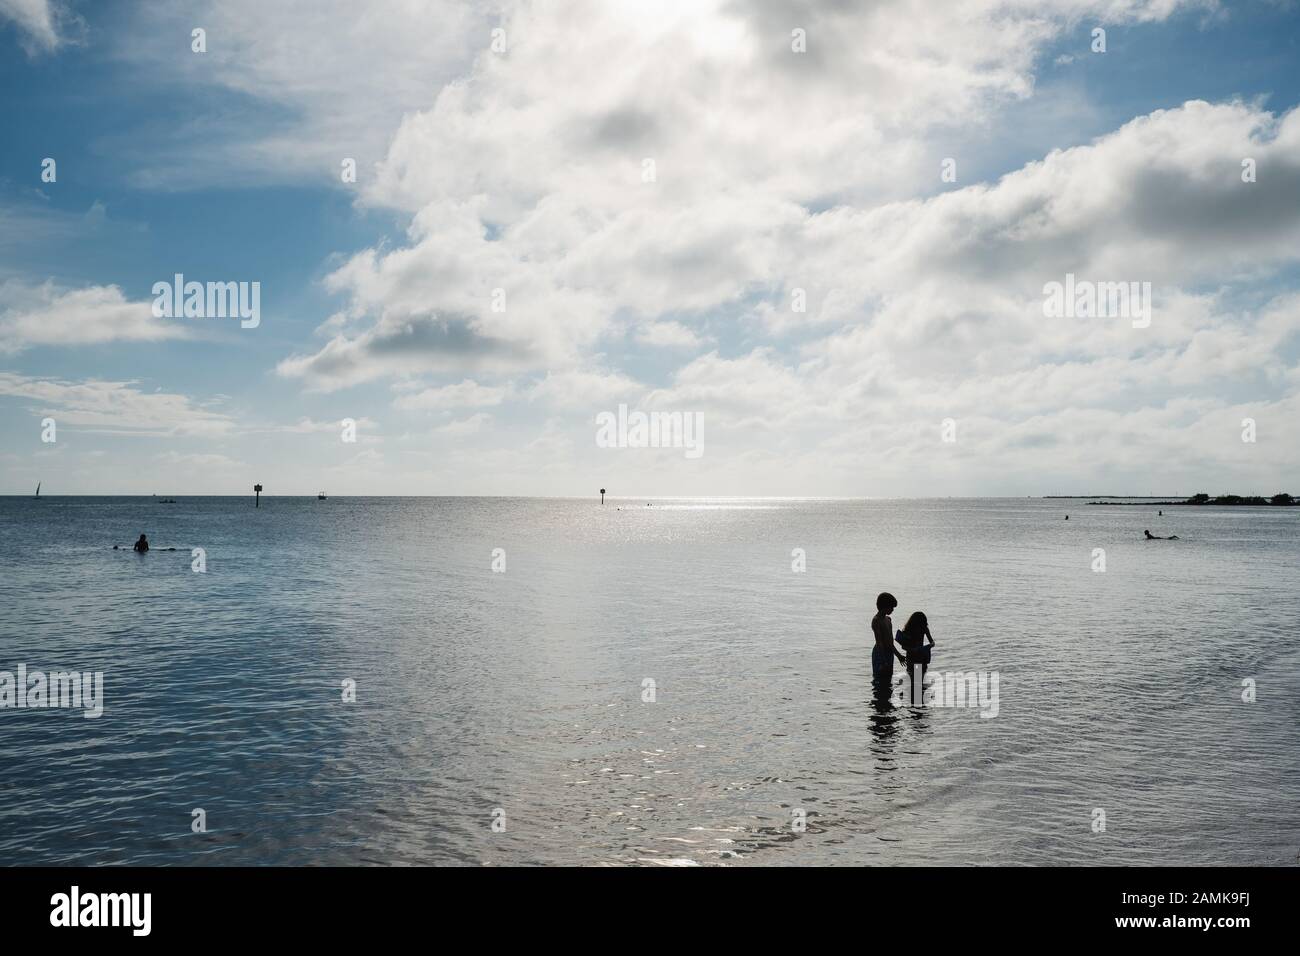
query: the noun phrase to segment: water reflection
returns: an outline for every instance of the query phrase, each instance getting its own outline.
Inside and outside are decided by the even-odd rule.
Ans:
[[[887,772],[895,770],[894,762],[896,739],[899,729],[898,709],[894,704],[891,687],[885,682],[874,682],[873,693],[869,706],[868,718],[872,737],[870,749],[876,760],[876,769]]]
[[[273,500],[256,514],[232,498],[193,499],[158,514],[137,499],[0,499],[0,576],[9,599],[0,626],[1,663],[106,671],[104,717],[24,711],[6,716],[0,758],[8,770],[0,818],[0,853],[37,863],[172,863],[709,863],[1290,863],[1298,844],[1296,710],[1285,696],[1266,706],[1241,706],[1237,674],[1257,674],[1275,688],[1300,684],[1295,515],[1197,512],[1183,548],[1154,554],[1130,539],[1132,509],[1098,507],[1076,521],[1044,524],[1052,502],[788,502],[766,510],[644,508],[621,512],[582,501],[501,499],[332,499],[326,510],[314,498]],[[894,687],[871,686],[871,594],[884,585],[946,624],[936,671],[1004,672],[1002,710],[908,706],[903,668]],[[1135,824],[1103,842],[1076,826],[1080,792]],[[222,806],[221,826],[200,842],[174,814],[192,792]],[[1126,574],[1079,576],[1079,531],[1106,543]],[[1267,654],[1209,639],[1249,621]],[[158,547],[143,559],[105,547],[145,528]],[[209,574],[192,574],[188,554],[160,549],[194,542],[208,547]],[[791,574],[788,541],[820,557],[808,574]],[[509,572],[493,574],[487,558],[498,545],[509,552]],[[1044,622],[1028,643],[1006,619]],[[344,676],[361,688],[354,704],[339,700]],[[488,825],[495,807],[509,814],[505,833]],[[805,811],[808,826],[793,839],[794,810]],[[1127,666],[1141,645],[1142,669]]]

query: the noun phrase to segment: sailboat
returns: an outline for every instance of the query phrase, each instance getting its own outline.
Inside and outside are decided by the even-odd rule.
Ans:
[[[35,494],[35,498],[39,499],[40,495],[40,490],[41,484],[38,480],[38,483]]]
[[[318,493],[317,500],[322,500],[320,501],[326,500],[326,493],[322,491]]]

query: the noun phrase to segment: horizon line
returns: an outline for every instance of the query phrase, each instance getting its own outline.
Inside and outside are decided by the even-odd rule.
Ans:
[[[1040,494],[1028,495],[996,494],[911,495],[729,495],[707,494],[677,495],[641,495],[629,494],[615,495],[606,493],[607,500],[693,500],[697,499],[766,500],[961,500],[995,499],[1016,500],[1072,500],[1098,498],[1146,500],[1188,499],[1191,495],[1123,495],[1107,494],[1085,495]],[[588,494],[547,495],[529,494],[349,494],[327,495],[326,501],[330,498],[519,498],[569,500],[600,499],[600,492]],[[40,497],[102,497],[150,499],[157,498],[237,498],[254,497],[254,492],[244,493],[215,493],[169,494],[165,495],[129,493],[49,493]],[[318,492],[273,494],[262,492],[260,496],[270,498],[317,498]],[[0,498],[36,498],[31,494],[0,491]]]

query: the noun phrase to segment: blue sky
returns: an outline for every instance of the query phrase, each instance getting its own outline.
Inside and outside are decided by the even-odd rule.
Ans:
[[[1297,119],[1300,10],[1291,3],[973,3],[959,15],[888,2],[859,17],[831,3],[610,5],[436,2],[416,12],[399,5],[70,3],[0,0],[0,409],[0,493],[28,493],[39,479],[50,493],[241,493],[257,479],[279,493],[586,494],[594,482],[636,494],[1026,494],[1070,491],[1278,491],[1297,470]],[[1112,319],[1073,328],[1043,327],[1040,286],[1072,270],[1100,281],[1150,280],[1158,291],[1150,335]],[[594,417],[620,404],[703,415],[707,452],[696,462],[674,449],[597,449]],[[178,272],[198,281],[260,281],[262,322],[253,330],[226,319],[154,319],[150,287]],[[1236,166],[1258,152],[1260,181],[1242,185]],[[340,182],[341,158],[357,159],[358,182]],[[788,49],[791,27],[807,30],[807,53]],[[1244,417],[1260,422],[1257,443],[1239,440]],[[42,158],[57,160],[57,183],[41,183]],[[957,160],[956,184],[937,176],[944,157]],[[358,442],[341,441],[341,419],[358,421]],[[193,27],[207,30],[207,53],[190,50]],[[945,418],[958,422],[956,443],[939,443]],[[794,288],[807,291],[808,312],[789,310]],[[640,181],[643,158],[656,159],[657,182]],[[1095,26],[1106,29],[1106,53],[1089,50]],[[507,53],[490,49],[492,28],[506,30]],[[41,442],[43,418],[58,422],[57,441]],[[505,312],[490,309],[491,289],[506,291]]]

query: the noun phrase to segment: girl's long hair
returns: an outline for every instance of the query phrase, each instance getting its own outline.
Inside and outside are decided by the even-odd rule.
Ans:
[[[928,625],[928,620],[926,616],[923,612],[918,611],[910,615],[903,629],[906,634],[913,637],[923,637]]]

